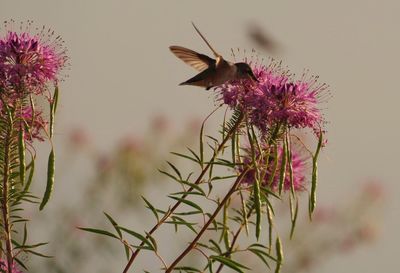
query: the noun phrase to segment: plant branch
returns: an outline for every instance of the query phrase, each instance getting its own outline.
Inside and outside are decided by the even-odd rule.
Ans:
[[[226,144],[232,136],[237,130],[243,120],[244,116],[245,115],[241,114],[235,125],[231,129],[225,136],[221,143],[217,148],[212,157],[202,170],[198,177],[194,183],[195,185],[199,184],[202,180],[204,176],[212,165],[213,165],[214,161],[218,155],[224,148]],[[151,230],[147,232],[146,239],[156,231],[171,215],[179,206],[182,202],[182,200],[186,198],[188,194],[184,194],[181,199],[174,204],[165,214],[156,225],[153,226]],[[122,273],[127,273],[129,269],[140,252],[142,248],[138,247],[132,255]],[[190,187],[187,191],[187,193],[193,192],[194,187]],[[139,246],[143,246],[146,243],[142,242]]]
[[[244,217],[246,217],[236,232],[233,238],[230,246],[229,249],[225,255],[227,257],[231,254],[235,246],[237,240],[240,234],[243,229],[243,228],[246,224],[246,219],[248,219],[251,215],[253,211],[254,207],[252,207],[249,211],[247,215]],[[224,265],[222,262],[215,273],[219,273],[222,269]]]
[[[247,168],[239,175],[231,188],[209,219],[208,221],[199,232],[195,238],[189,245],[175,260],[166,270],[165,272],[167,273],[171,272],[178,263],[195,247],[197,243],[200,239],[209,226],[214,220],[218,214],[219,212],[224,206],[231,196],[237,189],[241,182],[243,178],[249,169],[250,168]]]

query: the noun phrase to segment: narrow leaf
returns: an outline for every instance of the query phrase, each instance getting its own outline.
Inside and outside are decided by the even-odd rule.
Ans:
[[[236,262],[229,258],[221,256],[210,256],[210,259],[217,261],[231,268],[237,272],[243,273],[245,272],[241,269],[246,269],[248,270],[251,269],[247,267],[237,262]]]
[[[32,158],[30,165],[31,165],[29,174],[28,179],[26,183],[24,188],[24,192],[27,193],[29,191],[31,183],[33,178],[35,167],[35,158]]]
[[[136,232],[123,227],[119,226],[119,230],[120,229],[122,230],[143,242],[147,245],[148,245],[149,249],[153,250],[155,249],[151,242],[145,237],[142,235]]]
[[[204,144],[203,140],[204,128],[204,123],[203,121],[200,131],[199,141],[200,153],[200,163],[202,170],[204,166]]]
[[[117,236],[110,232],[103,230],[99,229],[89,228],[78,227],[78,229],[89,232],[98,234],[108,236],[116,239],[120,239]]]
[[[316,190],[317,186],[318,170],[317,161],[322,144],[323,140],[323,134],[321,129],[320,131],[318,143],[315,154],[314,153],[313,159],[312,174],[311,189],[311,193],[309,201],[309,215],[310,219],[311,219],[313,211],[314,211],[316,204]]]
[[[292,239],[294,232],[298,215],[298,209],[299,203],[298,205],[298,200],[297,198],[295,199],[296,203],[295,202],[295,207],[293,210],[292,206],[293,206],[292,202],[293,202],[292,198],[290,198],[291,216],[291,223],[290,239]]]
[[[279,191],[279,195],[281,195],[284,185],[285,178],[286,172],[286,151],[286,143],[287,142],[283,141],[283,149],[281,163],[280,173],[279,188],[278,186]]]
[[[24,129],[22,128],[20,128],[18,140],[19,159],[19,171],[20,181],[21,185],[24,185],[25,181],[26,166],[25,157],[25,148]]]
[[[54,183],[55,175],[55,159],[54,150],[52,149],[49,155],[48,163],[47,182],[46,189],[41,203],[39,208],[40,208],[41,211],[45,206],[49,200],[52,192]]]
[[[283,253],[281,241],[279,237],[277,237],[276,242],[276,251],[277,259],[276,264],[275,273],[279,273],[283,262]]]
[[[147,207],[148,208],[150,209],[156,218],[158,223],[159,221],[159,217],[156,209],[155,208],[145,197],[141,196],[145,203],[146,203]]]
[[[118,234],[120,239],[122,239],[122,234],[119,228],[117,223],[110,215],[105,212],[103,212],[104,214],[113,226],[116,231]]]

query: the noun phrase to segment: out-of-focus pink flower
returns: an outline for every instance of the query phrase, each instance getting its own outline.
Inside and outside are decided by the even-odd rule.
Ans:
[[[306,166],[304,158],[294,149],[291,150],[292,156],[291,162],[292,164],[292,174],[293,180],[290,179],[290,174],[289,161],[287,161],[286,168],[285,177],[284,181],[283,188],[286,191],[291,189],[291,184],[293,181],[293,186],[295,191],[302,191],[306,189],[305,180],[305,166]],[[274,170],[275,160],[270,155],[268,162],[262,162],[258,164],[258,168],[261,175],[265,174],[263,178],[262,185],[270,188],[275,191],[278,190],[279,183],[280,177],[280,171],[283,167],[281,162],[282,162],[283,149],[280,147],[278,150],[278,163],[277,168],[273,177],[272,183],[269,185],[270,180]],[[248,171],[243,180],[243,184],[253,184],[255,180],[255,169],[250,169],[252,170]],[[244,157],[243,161],[245,166],[252,165],[252,158],[251,151],[249,151],[249,154]],[[242,167],[240,171],[244,170]]]
[[[167,131],[170,126],[170,123],[168,119],[163,115],[159,114],[154,117],[151,124],[153,129],[158,132],[163,132]]]
[[[202,124],[202,120],[199,118],[190,118],[186,125],[187,129],[188,127],[189,132],[193,134],[197,134],[200,129]]]
[[[287,71],[283,71],[279,65],[271,64],[270,66],[258,65],[253,65],[252,69],[259,82],[244,80],[232,81],[215,89],[221,94],[223,102],[233,108],[237,107],[246,112],[252,124],[264,132],[268,131],[278,124],[282,125],[286,125],[292,128],[310,128],[317,132],[319,132],[321,126],[324,121],[318,105],[319,101],[319,95],[327,88],[326,84],[317,84],[317,77],[312,77],[307,80],[305,75],[301,80],[294,81]]]
[[[120,141],[119,146],[119,151],[121,152],[134,153],[138,153],[142,151],[144,147],[144,141],[132,135],[128,135],[130,136],[126,136]]]
[[[112,169],[113,165],[113,162],[109,156],[105,155],[101,155],[97,160],[97,168],[99,172],[103,174],[108,172]]]
[[[375,180],[371,180],[365,184],[364,189],[366,195],[374,201],[380,200],[384,198],[385,194],[384,187],[382,183],[382,182]]]
[[[77,147],[82,147],[89,143],[90,142],[90,138],[85,130],[81,128],[76,128],[72,130],[69,137],[71,144]]]
[[[324,223],[331,222],[337,218],[337,214],[338,212],[333,208],[324,207],[318,206],[320,207],[317,207],[312,220],[318,223]]]
[[[375,240],[378,236],[378,230],[376,226],[374,224],[370,223],[361,227],[358,231],[358,235],[361,240],[364,241],[370,242]]]

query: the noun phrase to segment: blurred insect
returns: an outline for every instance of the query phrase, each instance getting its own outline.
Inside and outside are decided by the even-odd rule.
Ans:
[[[197,70],[201,72],[200,73],[184,82],[180,83],[180,85],[192,85],[206,88],[208,90],[213,87],[220,85],[232,80],[243,79],[251,79],[257,82],[257,79],[253,73],[252,70],[248,64],[243,62],[233,63],[225,60],[221,55],[216,52],[194,24],[193,22],[192,24],[194,28],[214,54],[215,59],[209,57],[203,54],[198,53],[192,50],[179,46],[171,46],[169,47],[173,54],[183,61]]]
[[[259,47],[265,50],[266,51],[274,54],[280,51],[281,47],[279,43],[268,33],[258,25],[254,24],[251,24],[248,28],[248,35],[251,40]]]

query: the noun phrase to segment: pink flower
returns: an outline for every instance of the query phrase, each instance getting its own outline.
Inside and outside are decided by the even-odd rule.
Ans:
[[[26,32],[19,33],[12,31],[8,31],[4,37],[0,39],[0,88],[8,92],[25,92],[39,94],[43,93],[45,89],[45,85],[49,82],[58,82],[58,74],[65,65],[67,60],[66,51],[60,36],[53,38],[54,32],[43,28],[39,34],[33,35]]]
[[[7,263],[6,260],[2,259],[0,259],[0,272],[9,272],[7,267]],[[11,272],[14,273],[22,273],[22,271],[20,271],[16,266],[14,262],[13,267]]]
[[[283,149],[280,146],[278,149],[278,165],[272,180],[272,183],[270,184],[271,177],[273,173],[275,162],[272,153],[269,157],[268,162],[263,161],[258,164],[258,168],[261,175],[263,175],[262,186],[267,187],[276,192],[278,189],[280,178],[280,172],[283,167],[282,162]],[[292,148],[292,159],[291,157],[292,168],[293,186],[295,191],[302,191],[306,189],[305,169],[306,167],[305,159],[301,156],[299,152]],[[287,160],[285,176],[283,188],[286,191],[291,189],[291,183],[289,166],[289,162]],[[245,176],[242,183],[247,184],[253,184],[255,180],[255,170],[251,169]],[[248,166],[252,164],[252,157],[250,149],[249,152],[244,158],[243,161],[245,166]],[[242,167],[239,171],[243,171]]]
[[[221,94],[223,102],[233,108],[237,107],[246,112],[252,124],[265,133],[278,124],[282,125],[286,125],[290,128],[310,128],[317,132],[323,122],[323,118],[318,106],[318,99],[321,93],[327,86],[323,84],[317,84],[317,78],[313,77],[309,79],[305,79],[305,75],[301,80],[294,81],[287,71],[283,71],[279,65],[271,64],[270,66],[258,65],[253,65],[253,74],[257,77],[258,83],[251,80],[244,80],[232,81],[217,88],[217,91]]]
[[[31,106],[25,106],[22,110],[22,114],[19,116],[24,120],[24,124],[28,125],[28,127],[24,126],[25,132],[24,131],[25,140],[31,142],[35,139],[39,140],[40,141],[44,141],[43,130],[46,129],[48,122],[44,119],[41,111],[37,109],[36,108],[34,112]]]

